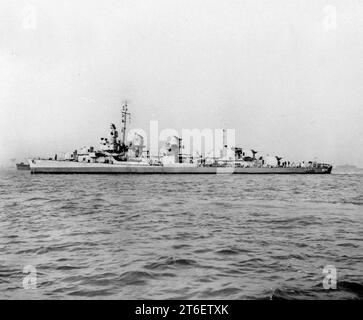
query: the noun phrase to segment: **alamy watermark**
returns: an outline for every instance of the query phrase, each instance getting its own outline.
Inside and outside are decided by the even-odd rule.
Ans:
[[[337,271],[334,265],[328,265],[324,267],[323,272],[323,273],[325,276],[323,280],[323,285],[324,289],[328,290],[331,289],[337,289]]]
[[[218,128],[213,130],[209,128],[202,129],[182,129],[180,134],[177,130],[169,128],[164,129],[159,132],[159,126],[158,121],[154,120],[149,122],[149,133],[140,128],[137,128],[129,130],[127,136],[127,140],[132,141],[135,134],[142,136],[142,143],[149,148],[151,154],[158,155],[163,152],[163,146],[160,145],[160,142],[165,142],[169,140],[169,146],[178,143],[180,137],[181,139],[181,148],[183,153],[195,156],[219,157],[227,156],[229,155],[223,153],[235,146],[235,129],[220,129]]]
[[[37,28],[37,10],[35,6],[29,3],[28,4],[24,6],[23,10],[22,21],[22,25],[23,29],[30,30],[36,30]]]
[[[36,289],[37,287],[37,274],[36,267],[35,267],[32,265],[26,265],[23,269],[23,273],[27,275],[23,277],[22,285],[23,283],[23,288],[26,290],[32,289]]]
[[[322,10],[323,17],[322,20],[322,26],[327,30],[333,30],[337,29],[337,10],[335,6],[331,5],[326,5]]]

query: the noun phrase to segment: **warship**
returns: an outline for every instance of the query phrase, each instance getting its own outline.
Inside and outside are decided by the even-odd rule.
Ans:
[[[17,170],[30,170],[30,165],[23,162],[19,162],[21,163],[16,163],[16,166]]]
[[[165,144],[162,154],[152,155],[145,149],[143,136],[136,133],[133,141],[126,142],[126,122],[130,119],[127,102],[121,107],[121,131],[122,135],[120,140],[115,124],[111,124],[107,138],[101,138],[99,148],[85,147],[65,154],[62,159],[56,155],[52,158],[44,159],[39,158],[27,160],[32,174],[44,173],[53,174],[330,174],[332,170],[332,165],[313,161],[296,163],[289,161],[282,161],[283,158],[275,156],[255,156],[259,152],[252,150],[246,150],[242,148],[227,145],[224,129],[223,134],[223,148],[218,156],[195,156],[183,153],[182,139],[176,136],[169,137]]]

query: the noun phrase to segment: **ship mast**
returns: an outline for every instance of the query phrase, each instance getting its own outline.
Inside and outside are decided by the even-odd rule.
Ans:
[[[128,110],[127,99],[123,104],[121,112],[122,132],[122,145],[125,145],[126,139],[126,129],[127,117],[128,117],[130,121],[130,114],[128,111]]]

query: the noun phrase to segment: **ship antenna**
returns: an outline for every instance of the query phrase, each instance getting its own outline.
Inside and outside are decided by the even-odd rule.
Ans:
[[[126,128],[127,118],[128,116],[130,120],[130,114],[128,111],[128,109],[127,100],[125,100],[124,104],[123,104],[121,112],[122,130],[122,144],[125,145],[126,139]]]

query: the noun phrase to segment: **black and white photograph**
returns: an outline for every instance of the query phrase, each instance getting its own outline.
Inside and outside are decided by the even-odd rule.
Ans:
[[[79,0],[0,0],[0,300],[134,300],[129,312],[138,319],[166,319],[174,315],[227,318],[236,312],[228,302],[246,300],[363,300],[363,2],[358,0]]]

